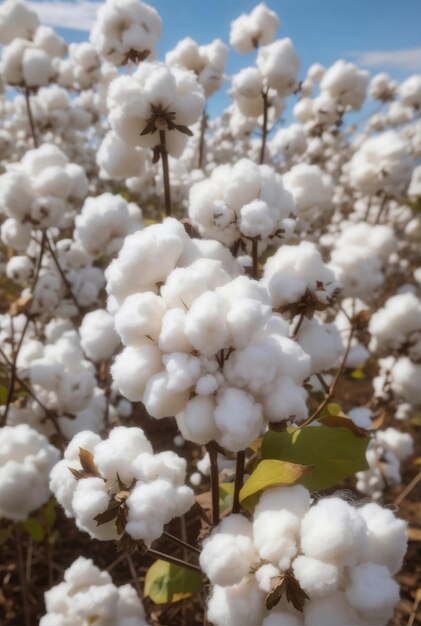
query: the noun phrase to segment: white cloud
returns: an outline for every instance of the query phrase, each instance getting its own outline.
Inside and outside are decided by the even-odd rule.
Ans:
[[[416,48],[393,50],[380,50],[353,52],[352,55],[357,63],[369,67],[385,67],[409,70],[421,70],[421,47]]]
[[[72,29],[82,31],[90,31],[94,22],[99,3],[88,0],[79,0],[75,2],[68,2],[60,0],[56,1],[36,1],[28,2],[29,6],[38,13],[41,23],[54,27]]]

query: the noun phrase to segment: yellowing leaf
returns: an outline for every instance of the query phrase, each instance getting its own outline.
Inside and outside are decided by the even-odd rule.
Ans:
[[[146,574],[144,588],[144,595],[149,597],[157,604],[173,603],[188,597],[201,591],[203,587],[203,581],[201,576],[198,572],[161,560],[157,560],[148,570]]]
[[[272,487],[295,484],[301,478],[310,474],[314,468],[281,460],[263,460],[258,465],[243,486],[240,492],[240,501],[243,506],[250,510],[256,505],[262,492]]]

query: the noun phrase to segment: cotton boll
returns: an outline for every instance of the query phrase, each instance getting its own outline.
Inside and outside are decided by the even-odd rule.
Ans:
[[[304,487],[300,485],[294,485],[292,486],[272,488],[263,492],[255,509],[255,518],[265,511],[273,511],[284,510],[289,512],[298,518],[302,518],[308,511],[310,507],[310,495],[308,490]]]
[[[83,479],[78,482],[72,500],[72,506],[75,516],[76,524],[80,529],[85,531],[92,537],[101,540],[109,540],[117,538],[117,532],[115,526],[112,521],[97,527],[97,522],[93,519],[96,515],[105,512],[108,507],[110,499],[107,484],[100,478],[93,477]]]
[[[368,529],[368,543],[361,559],[362,561],[386,566],[392,575],[396,574],[401,567],[407,548],[406,522],[396,517],[390,509],[384,508],[375,503],[369,503],[359,509],[360,514],[366,522]]]
[[[255,552],[251,538],[252,531],[250,523],[240,515],[232,515],[223,520],[205,541],[200,556],[200,566],[213,584],[228,587],[239,583],[247,574],[255,558]]]
[[[298,343],[287,337],[276,335],[269,336],[275,343],[277,348],[278,364],[278,368],[277,372],[279,376],[286,376],[291,378],[297,384],[301,385],[304,380],[310,376],[310,357],[301,347]]]
[[[237,51],[241,53],[250,53],[254,48],[271,43],[275,38],[276,32],[280,25],[280,21],[275,12],[270,10],[264,3],[260,3],[252,10],[250,14],[242,14],[231,23],[230,36],[230,45]]]
[[[264,619],[261,626],[302,626],[303,624],[302,618],[296,615],[279,610],[275,609],[266,617]]]
[[[371,563],[359,564],[350,569],[350,583],[346,586],[345,595],[349,603],[353,607],[366,619],[388,621],[392,616],[394,607],[399,601],[399,587],[396,581],[394,581],[386,567]]]
[[[183,309],[176,308],[167,310],[162,318],[162,324],[158,344],[161,350],[166,353],[181,352],[189,352],[193,351],[193,346],[187,337],[185,332],[186,314]]]
[[[79,461],[79,448],[83,448],[91,452],[93,452],[97,444],[101,441],[101,437],[97,434],[87,430],[77,433],[69,443],[65,451],[64,455],[65,461]]]
[[[141,428],[135,428],[117,427],[112,429],[108,438],[100,442],[96,445],[94,454],[95,462],[102,476],[110,480],[116,480],[117,473],[122,481],[130,483],[133,476],[133,471],[130,463],[137,458],[139,454],[145,453],[152,454],[152,447]]]
[[[31,231],[31,224],[24,224],[12,218],[7,218],[1,226],[1,239],[5,245],[13,248],[18,251],[25,251],[30,243]]]
[[[323,597],[308,601],[304,607],[304,626],[362,626],[364,622],[362,622],[357,613],[350,605],[347,600],[344,593],[338,591],[330,594],[326,597]]]
[[[97,310],[91,312],[84,316],[80,328],[81,346],[87,356],[95,362],[108,359],[112,356],[119,344],[119,338],[114,329],[114,322],[112,316],[104,310]]]
[[[413,363],[408,357],[400,357],[392,368],[391,376],[392,380],[391,383],[392,389],[398,398],[402,398],[406,401],[414,405],[421,404],[421,388],[419,383],[421,372],[421,364]]]
[[[356,407],[351,410],[347,412],[347,416],[354,422],[354,424],[360,428],[367,429],[371,428],[372,424],[372,420],[374,416],[371,410],[365,407]]]
[[[376,436],[378,443],[395,454],[400,461],[404,461],[414,453],[414,444],[413,437],[408,433],[403,433],[391,427],[386,429],[377,431]]]
[[[349,106],[356,110],[360,109],[365,98],[369,75],[367,71],[360,71],[355,65],[346,62],[342,60],[338,60],[326,71],[321,82],[320,87],[322,91],[326,91],[340,104],[344,106]]]
[[[8,45],[14,38],[22,38],[30,40],[33,36],[37,29],[39,24],[39,20],[36,12],[31,10],[22,0],[7,0],[2,5],[0,11],[0,42],[4,45]]]
[[[301,547],[305,555],[325,561],[332,562],[338,565],[355,563],[367,547],[367,528],[365,522],[353,507],[339,498],[333,497],[321,500],[311,508],[302,520],[301,531]]]
[[[342,353],[344,348],[341,336],[335,324],[323,324],[318,318],[314,318],[310,321],[306,321],[301,327],[298,336],[298,341],[304,351],[311,356],[311,373],[315,373],[330,369],[335,365]]]
[[[22,63],[23,79],[26,86],[29,87],[37,87],[47,85],[54,75],[54,70],[49,55],[42,50],[34,47],[29,47],[23,52]]]
[[[254,519],[253,526],[253,536],[254,544],[261,559],[270,561],[282,570],[288,569],[292,560],[297,553],[297,540],[299,536],[300,521],[297,516],[286,510],[268,510],[260,512]]]
[[[159,419],[175,415],[183,410],[189,398],[190,390],[179,392],[169,390],[169,378],[167,373],[164,371],[156,374],[149,379],[145,387],[142,400],[149,414],[154,418]]]
[[[157,340],[161,329],[162,320],[167,310],[166,304],[162,297],[150,292],[135,293],[127,297],[115,315],[115,327],[124,344],[133,347],[139,347],[151,340]]]
[[[264,612],[264,599],[265,595],[257,586],[251,577],[246,577],[240,584],[229,587],[222,587],[215,585],[212,590],[211,596],[208,600],[208,620],[216,626],[250,626],[261,623]]]
[[[141,401],[145,391],[145,387],[150,379],[163,368],[160,349],[153,345],[144,345],[138,348],[127,347],[117,356],[111,368],[111,374],[121,393],[128,398],[131,402]]]
[[[233,385],[241,387],[246,387],[253,393],[259,393],[274,381],[277,372],[278,362],[278,354],[276,344],[269,338],[266,337],[261,340],[257,340],[249,343],[249,345],[242,350],[237,350],[232,353],[224,365],[223,373],[229,382]]]
[[[193,303],[186,316],[185,327],[185,333],[188,339],[197,350],[206,356],[212,356],[225,347],[228,341],[228,331],[226,323],[225,304],[224,299],[216,293],[208,291],[199,296]]]
[[[274,88],[282,98],[293,92],[296,86],[298,72],[300,68],[300,61],[294,49],[292,42],[289,38],[285,38],[263,47],[259,49],[256,61],[258,68],[270,87]]]
[[[187,402],[183,412],[176,416],[178,428],[185,439],[203,445],[218,437],[219,433],[215,423],[214,417],[215,403],[213,396],[208,395],[206,396],[200,396],[193,398]]]
[[[194,356],[190,356],[183,353],[173,353],[163,357],[163,359],[168,376],[168,390],[178,392],[185,391],[194,386],[200,375],[201,369],[201,362],[199,358]]]
[[[140,149],[130,147],[116,135],[113,131],[109,131],[102,142],[98,150],[96,158],[98,166],[109,177],[113,179],[122,179],[141,176],[144,172],[145,168],[145,152]]]
[[[16,170],[7,172],[0,177],[0,205],[3,211],[10,217],[18,221],[22,221],[29,213],[31,205],[34,199],[34,193],[28,177],[23,171]]]
[[[298,423],[302,421],[308,417],[308,409],[306,404],[307,394],[305,389],[295,384],[293,380],[288,377],[279,377],[271,387],[269,392],[263,397],[263,408],[266,419],[270,422],[276,422],[292,418]]]
[[[231,451],[236,452],[243,450],[255,440],[259,435],[263,426],[263,421],[262,406],[254,401],[253,396],[241,390],[229,387],[224,389],[217,399],[217,404],[214,415],[216,425],[222,434],[218,439],[219,443]]]
[[[338,588],[340,581],[340,571],[335,564],[327,563],[305,556],[298,556],[292,563],[294,575],[303,590],[309,595],[311,599],[318,597],[322,597],[327,595]]]
[[[15,256],[10,258],[7,264],[6,269],[6,273],[7,277],[17,282],[27,282],[32,275],[33,271],[33,265],[31,261],[28,257],[24,256]]]
[[[187,462],[184,458],[180,457],[172,451],[167,451],[155,454],[146,452],[137,455],[132,464],[133,473],[137,479],[143,482],[150,482],[160,478],[164,478],[175,484],[180,484],[185,483]]]
[[[256,578],[256,582],[260,589],[265,592],[269,593],[271,589],[271,584],[272,578],[279,576],[281,573],[279,569],[273,565],[269,563],[263,565],[256,570],[255,574]]]

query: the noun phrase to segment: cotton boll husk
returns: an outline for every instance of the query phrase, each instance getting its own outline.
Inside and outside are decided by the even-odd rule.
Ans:
[[[288,569],[292,560],[297,553],[297,541],[299,536],[300,520],[297,516],[286,510],[265,510],[255,516],[253,524],[253,534],[254,544],[260,557],[277,565],[282,570]]]
[[[300,422],[308,417],[308,409],[306,404],[306,400],[308,395],[305,389],[296,385],[292,379],[288,377],[279,377],[263,398],[263,406],[265,418],[270,422],[275,422],[285,420],[293,417],[295,422]]]
[[[150,292],[134,293],[126,298],[114,317],[115,328],[125,346],[138,347],[150,342],[148,336],[152,339],[157,341],[161,328],[162,319],[167,310],[166,304],[162,297]]]
[[[344,348],[342,339],[337,327],[334,323],[330,324],[323,323],[315,316],[312,320],[306,321],[301,326],[298,336],[298,342],[306,353],[310,355],[311,359],[311,373],[315,373],[330,369],[333,367],[341,355]]]
[[[397,582],[393,580],[387,568],[381,565],[370,563],[365,563],[355,566],[349,570],[350,581],[345,590],[345,595],[348,601],[364,618],[369,620],[386,622],[392,617],[394,607],[399,601],[399,586]]]
[[[72,507],[74,512],[76,524],[80,529],[85,531],[92,537],[101,540],[109,540],[117,538],[117,531],[113,520],[98,527],[96,522],[93,518],[107,510],[110,499],[106,483],[101,478],[93,477],[78,481],[72,500]]]
[[[375,503],[369,503],[359,509],[360,514],[366,522],[368,529],[368,543],[361,559],[362,561],[386,566],[392,575],[396,574],[401,567],[407,548],[406,522],[396,517],[390,509],[384,508]]]
[[[188,401],[183,412],[176,416],[178,428],[186,440],[199,444],[205,444],[214,439],[218,438],[219,432],[215,424],[214,415],[215,401],[212,395],[206,396],[198,396]]]
[[[328,595],[332,591],[338,588],[340,581],[340,570],[335,564],[327,563],[305,556],[298,556],[292,563],[294,575],[301,587],[312,599],[316,597]]]
[[[364,622],[360,618],[356,611],[349,604],[344,593],[339,591],[330,594],[326,597],[317,598],[306,602],[304,606],[304,626],[363,626]]]
[[[168,374],[164,371],[162,371],[149,378],[146,384],[142,400],[148,413],[153,417],[157,419],[173,416],[182,411],[189,399],[190,394],[190,390],[179,392],[169,390],[168,386],[169,382]]]
[[[249,571],[256,556],[252,540],[252,531],[251,524],[240,515],[234,514],[225,519],[215,528],[210,536],[204,541],[202,551],[200,555],[200,566],[213,584],[227,587],[239,584]]]
[[[116,358],[111,368],[111,374],[118,387],[120,392],[132,402],[141,401],[146,387],[152,376],[160,371],[163,367],[160,349],[153,345],[144,345],[138,348],[126,347]]]
[[[136,459],[139,454],[145,453],[152,454],[152,447],[145,435],[142,429],[134,427],[129,428],[123,427],[116,427],[111,430],[108,439],[101,441],[95,446],[94,459],[99,471],[101,475],[110,480],[116,480],[117,473],[123,482],[130,483],[133,477],[132,462]]]
[[[301,529],[301,548],[305,555],[325,561],[331,562],[339,566],[343,564],[354,564],[364,552],[367,546],[367,539],[368,531],[365,521],[353,507],[339,498],[333,497],[321,500],[311,508],[302,520]]]
[[[385,448],[393,452],[400,461],[404,461],[414,453],[414,444],[413,437],[408,433],[403,433],[391,427],[386,429],[377,431],[376,436],[377,441]]]
[[[110,358],[117,348],[120,343],[119,338],[114,329],[114,321],[111,315],[104,310],[96,310],[85,315],[82,321],[80,328],[81,346],[87,356],[96,362]]]
[[[257,586],[251,577],[245,577],[240,584],[228,587],[213,586],[210,598],[208,600],[208,620],[216,626],[254,626],[261,623],[264,612],[264,600],[265,594]]]
[[[236,452],[243,450],[255,440],[259,435],[263,427],[263,419],[262,406],[254,401],[253,396],[239,389],[227,387],[218,395],[216,408],[214,412],[215,423],[221,434],[217,441],[222,445],[231,451]]]

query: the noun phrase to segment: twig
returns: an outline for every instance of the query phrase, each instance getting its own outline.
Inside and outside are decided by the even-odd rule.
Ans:
[[[263,116],[262,137],[262,141],[260,155],[260,159],[259,163],[263,165],[265,157],[266,144],[268,132],[268,111],[269,107],[268,102],[268,89],[262,92],[263,104]]]
[[[164,531],[162,535],[162,536],[175,545],[176,545],[183,548],[184,549],[192,551],[198,554],[200,554],[201,551],[199,549],[183,540],[171,534],[166,531]]]
[[[292,335],[292,339],[295,339],[297,336],[305,317],[303,313],[301,313],[295,328]]]
[[[23,607],[24,617],[24,622],[25,626],[30,626],[30,614],[28,596],[28,591],[26,581],[22,548],[21,539],[21,535],[20,530],[17,524],[15,526],[15,537],[17,556],[19,577],[21,589],[21,594]]]
[[[31,133],[35,149],[39,146],[37,137],[35,127],[30,101],[30,91],[28,87],[26,85],[25,90],[25,97],[27,110],[29,121]]]
[[[395,498],[394,504],[398,506],[399,506],[406,497],[416,486],[421,480],[421,469],[416,475],[396,499]]]
[[[142,594],[139,582],[139,578],[136,572],[136,570],[134,566],[133,560],[130,553],[126,551],[126,559],[128,563],[131,576],[132,576],[132,580],[134,584],[139,597],[142,598]]]
[[[215,527],[219,524],[219,474],[217,458],[217,452],[213,444],[213,442],[209,442],[206,447],[209,455],[210,461],[211,494],[212,506],[212,522]]]
[[[81,308],[73,292],[70,284],[59,262],[48,235],[47,234],[46,241],[47,245],[50,253],[52,257],[57,269],[68,292],[68,294],[73,302],[79,313],[81,313]]]
[[[240,450],[237,454],[235,479],[233,500],[232,513],[239,513],[240,509],[239,495],[241,488],[243,485],[244,476],[245,458],[245,452]]]
[[[197,572],[203,572],[199,566],[170,555],[161,552],[154,549],[148,548],[144,555],[155,557],[176,565],[190,569]]]
[[[200,133],[199,145],[198,164],[198,168],[202,170],[203,164],[205,138],[205,135],[207,127],[207,123],[208,117],[205,109],[202,114],[201,120]]]
[[[165,210],[166,216],[171,216],[171,198],[170,179],[168,157],[168,152],[166,146],[166,139],[165,130],[159,130],[160,144],[160,152],[162,161],[163,173],[164,188],[165,202]]]
[[[258,241],[256,238],[252,240],[252,276],[254,279],[258,279]]]

